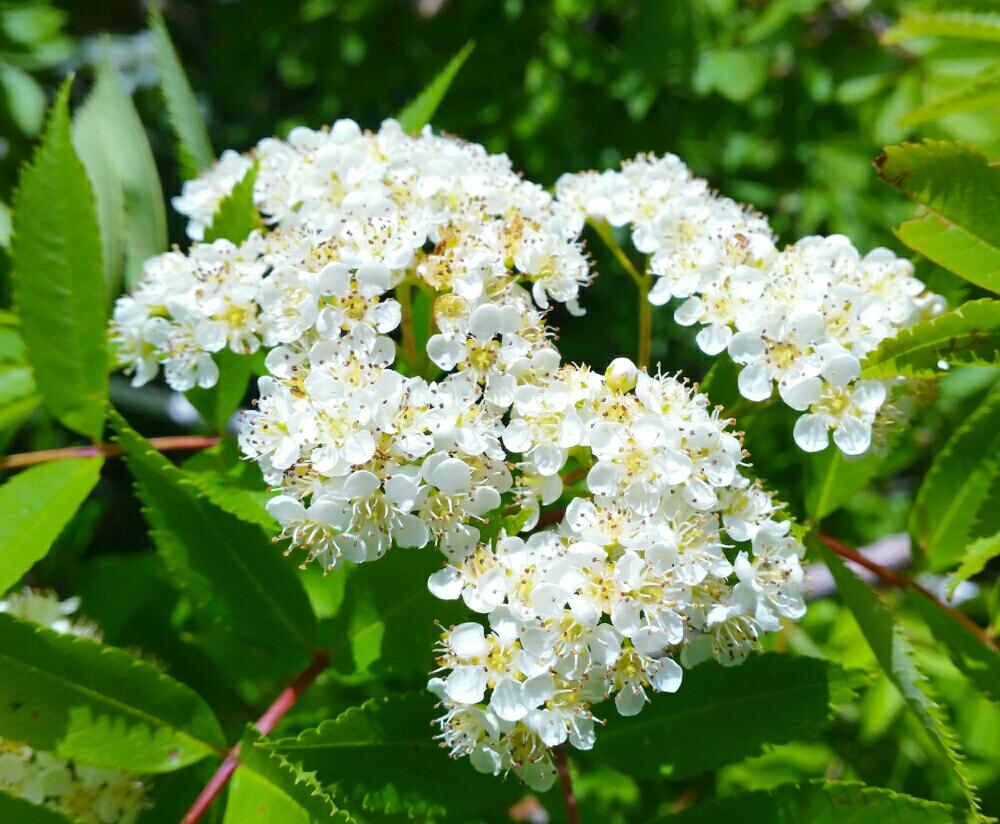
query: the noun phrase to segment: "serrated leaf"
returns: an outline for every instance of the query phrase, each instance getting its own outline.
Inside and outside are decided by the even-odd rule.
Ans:
[[[188,478],[201,494],[218,507],[242,520],[258,524],[270,534],[278,532],[278,523],[267,513],[266,504],[271,496],[264,483],[259,467],[252,462],[244,460],[233,440],[224,440],[217,446],[199,452],[183,464]]]
[[[286,655],[292,666],[303,666],[315,635],[315,619],[304,590],[292,567],[258,526],[240,520],[203,499],[184,472],[151,447],[115,412],[110,412],[111,421],[137,485],[157,548],[178,587],[192,595],[198,609],[233,635],[258,648],[268,650],[271,656]]]
[[[871,588],[850,571],[839,557],[825,546],[820,545],[823,560],[831,571],[841,597],[853,615],[882,670],[897,689],[930,738],[945,764],[949,766],[960,786],[974,815],[978,816],[980,806],[975,789],[965,769],[964,756],[943,710],[932,694],[929,682],[917,666],[912,646],[902,629]]]
[[[442,567],[442,557],[434,551],[396,548],[378,563],[362,564],[351,569],[344,601],[336,617],[323,627],[322,637],[334,650],[332,666],[343,674],[358,675],[378,674],[422,679],[432,666],[434,645],[441,631],[436,622],[446,625],[466,620],[467,612],[461,602],[443,602],[432,597],[427,588],[427,578]]]
[[[103,464],[103,458],[83,458],[51,462],[29,468],[16,475],[0,487],[0,595],[14,584],[40,559],[45,556],[52,544],[96,484]]]
[[[995,366],[1000,362],[1000,300],[985,298],[965,303],[957,308],[903,330],[895,337],[884,340],[877,349],[866,358],[863,364],[863,377],[878,378],[929,376],[938,372],[938,362],[942,361],[952,364]]]
[[[954,662],[985,695],[995,701],[1000,700],[1000,652],[993,646],[986,643],[975,635],[965,626],[918,593],[910,593],[909,600],[931,630],[932,634],[948,653]]]
[[[1000,106],[1000,65],[994,65],[972,78],[961,83],[955,88],[936,97],[918,107],[900,119],[900,125],[914,125],[955,114]]]
[[[432,81],[412,100],[402,109],[397,118],[403,131],[409,134],[416,134],[431,120],[458,72],[475,47],[475,42],[470,40],[448,63]]]
[[[992,166],[982,152],[967,143],[926,140],[919,144],[904,144],[885,148],[875,164],[881,178],[920,205],[926,211],[922,216],[904,223],[896,230],[897,236],[911,248],[968,281],[994,292],[1000,292],[1000,167]]]
[[[13,824],[78,824],[80,820],[71,817],[48,807],[33,803],[21,798],[12,796],[0,790],[0,821],[9,822]]]
[[[745,793],[722,799],[714,799],[691,807],[677,814],[660,816],[653,821],[674,824],[804,824],[880,824],[891,821],[909,824],[963,824],[967,819],[965,813],[947,805],[853,782],[813,781],[801,784],[785,784],[770,790]]]
[[[917,37],[931,36],[970,39],[1000,42],[1000,15],[992,13],[982,13],[970,11],[938,12],[909,11],[904,14],[894,27],[883,35],[883,41],[890,43],[896,43]]]
[[[253,822],[291,824],[320,824],[331,821],[350,822],[350,815],[338,808],[310,774],[300,772],[280,756],[274,755],[258,745],[263,739],[251,726],[244,733],[240,749],[240,763],[231,780],[225,814],[224,824],[249,824]]]
[[[104,245],[104,263],[108,282],[116,287],[123,275],[126,286],[132,286],[138,279],[147,259],[165,250],[167,243],[166,216],[162,190],[155,162],[144,128],[130,96],[125,90],[114,66],[106,58],[98,64],[95,84],[89,96],[74,117],[74,142],[94,186]],[[118,288],[112,288],[111,297],[117,294]]]
[[[176,139],[176,148],[180,174],[185,179],[196,177],[200,171],[209,167],[215,158],[204,121],[190,85],[169,35],[157,0],[149,3],[149,26],[152,36],[154,60],[160,75],[160,84],[170,124]]]
[[[1000,533],[977,539],[966,548],[960,565],[952,575],[949,585],[949,596],[953,594],[958,585],[981,572],[989,562],[1000,554]]]
[[[807,514],[810,520],[817,522],[846,504],[871,481],[883,460],[880,456],[872,454],[856,457],[846,456],[839,450],[828,450],[808,456],[805,463],[808,482],[805,501]]]
[[[0,735],[86,764],[143,773],[157,773],[175,770],[218,752],[226,745],[220,726],[206,703],[189,688],[128,653],[89,639],[55,632],[45,627],[0,613]]]
[[[968,544],[978,537],[974,532],[977,516],[988,499],[990,490],[1000,477],[1000,428],[996,425],[1000,416],[1000,385],[995,385],[982,402],[956,430],[938,453],[918,492],[910,518],[911,533],[925,553],[929,567],[934,571],[942,571],[952,566],[959,560]]]
[[[227,349],[213,355],[219,370],[219,378],[216,384],[208,389],[194,388],[185,393],[185,397],[195,408],[208,426],[218,432],[224,432],[233,414],[245,397],[253,371],[253,358],[248,355],[239,355]]]
[[[752,656],[740,667],[724,667],[711,661],[685,672],[680,690],[672,695],[655,695],[638,717],[622,718],[609,703],[595,709],[607,722],[599,732],[592,756],[602,764],[613,766],[639,779],[680,778],[692,776],[761,752],[763,745],[781,743],[811,736],[828,725],[830,704],[843,673],[840,667],[818,659],[769,653]],[[776,706],[783,708],[780,713],[773,712]]]
[[[224,239],[238,245],[246,239],[253,230],[263,227],[263,221],[253,199],[254,186],[259,166],[256,160],[233,188],[219,203],[210,225],[206,227],[204,234],[204,242],[210,243],[218,239]]]
[[[430,693],[375,698],[293,738],[282,739],[263,746],[304,770],[315,773],[317,780],[331,791],[335,799],[358,804],[369,810],[394,813],[403,812],[422,820],[446,813],[458,820],[468,820],[471,811],[503,809],[524,792],[517,781],[504,781],[477,773],[467,759],[452,761],[433,738],[432,719],[442,714]]]
[[[84,167],[74,152],[70,133],[68,103],[71,78],[58,91],[42,141],[29,164],[23,170],[14,201],[14,235],[12,253],[15,298],[21,322],[21,331],[40,392],[48,409],[68,428],[97,441],[102,433],[107,389],[107,355],[101,242],[93,196]]]

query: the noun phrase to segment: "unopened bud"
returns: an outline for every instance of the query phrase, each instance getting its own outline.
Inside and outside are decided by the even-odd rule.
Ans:
[[[616,391],[623,392],[630,390],[636,385],[638,377],[638,370],[635,364],[627,358],[622,357],[614,360],[610,363],[605,373],[605,380],[607,385]]]

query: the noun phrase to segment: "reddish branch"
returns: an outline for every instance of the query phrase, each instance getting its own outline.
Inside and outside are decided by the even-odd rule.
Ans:
[[[262,735],[271,732],[280,720],[294,705],[298,699],[326,667],[329,661],[329,653],[323,650],[313,652],[313,659],[309,667],[299,674],[289,686],[285,688],[257,721],[254,726]],[[219,767],[198,796],[180,824],[194,824],[200,820],[227,784],[239,763],[240,741],[228,753]]]
[[[125,452],[119,444],[93,444],[84,446],[46,450],[15,454],[0,458],[0,470],[8,470],[61,459],[102,456],[107,457],[120,456]],[[166,436],[151,438],[148,442],[160,452],[175,451],[194,451],[214,446],[220,441],[217,436]]]
[[[912,590],[929,601],[936,607],[962,625],[986,645],[992,648],[1000,648],[1000,644],[981,627],[964,614],[939,600],[929,591],[911,579],[873,561],[858,551],[820,532],[817,537],[831,550],[842,557],[870,571],[886,584],[906,590]]]
[[[573,790],[566,752],[566,744],[561,744],[553,749],[555,763],[566,808],[568,824],[579,824],[580,820],[577,802]]]

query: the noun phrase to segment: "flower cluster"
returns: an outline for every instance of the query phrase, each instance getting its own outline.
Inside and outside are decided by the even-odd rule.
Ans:
[[[673,315],[678,324],[702,326],[695,339],[704,353],[714,356],[726,350],[742,368],[738,380],[739,392],[751,402],[770,399],[775,384],[784,403],[802,414],[793,433],[799,448],[811,452],[826,448],[831,430],[835,444],[846,454],[857,455],[868,450],[876,417],[887,396],[887,383],[860,379],[861,360],[882,341],[924,317],[941,311],[944,302],[914,277],[911,263],[880,247],[862,256],[845,236],[808,237],[779,251],[765,217],[711,191],[705,181],[694,177],[676,155],[660,157],[640,156],[623,164],[622,170],[564,175],[556,185],[559,199],[593,221],[630,227],[633,248],[649,257],[648,269],[656,278],[648,299],[658,306],[673,298],[684,299]]]
[[[584,750],[595,743],[595,706],[610,698],[621,715],[638,714],[653,693],[677,691],[684,668],[712,655],[726,665],[740,662],[763,634],[803,615],[801,546],[769,495],[744,474],[748,456],[718,409],[676,377],[649,374],[621,358],[603,374],[563,363],[545,316],[552,302],[579,314],[578,297],[591,276],[579,238],[586,217],[632,228],[635,248],[651,256],[655,302],[684,297],[678,320],[703,325],[697,341],[709,353],[728,349],[744,367],[739,384],[746,397],[767,397],[775,381],[784,400],[805,411],[795,436],[808,448],[818,448],[830,429],[845,452],[867,449],[871,422],[884,397],[884,385],[857,380],[859,359],[883,338],[933,305],[904,263],[881,251],[862,258],[841,238],[809,239],[778,253],[764,218],[711,193],[676,158],[638,159],[617,172],[563,177],[556,199],[512,171],[509,160],[454,138],[406,134],[391,120],[374,133],[342,120],[325,130],[295,129],[287,140],[265,139],[247,156],[228,155],[174,200],[196,242],[234,183],[250,172],[263,227],[238,244],[218,240],[153,258],[134,292],[117,302],[112,329],[120,358],[140,385],[159,373],[178,391],[218,381],[218,352],[266,353],[256,406],[241,416],[238,444],[276,493],[267,505],[293,550],[326,568],[378,559],[392,547],[437,546],[446,562],[427,584],[436,597],[461,600],[483,619],[445,629],[430,689],[441,699],[440,741],[487,773],[514,771],[539,790],[554,779],[550,749],[565,742]]]
[[[54,754],[36,750],[26,744],[0,738],[0,791],[38,805],[44,805],[88,824],[133,824],[147,805],[147,787],[139,778],[123,773],[69,761]],[[99,630],[93,624],[69,618],[80,606],[77,598],[61,601],[52,593],[31,590],[26,588],[22,593],[11,595],[0,601],[0,612],[43,625],[55,631],[100,640]]]
[[[454,558],[428,581],[432,592],[443,599],[462,599],[472,611],[489,616],[489,633],[478,623],[463,623],[443,633],[439,660],[441,674],[429,683],[446,708],[439,737],[453,754],[469,755],[478,770],[497,772],[513,769],[535,789],[545,790],[554,779],[549,748],[565,743],[588,750],[596,740],[592,706],[612,696],[619,714],[639,714],[651,692],[674,692],[681,686],[682,670],[713,654],[723,664],[740,663],[763,632],[778,629],[781,616],[797,620],[806,610],[800,593],[802,545],[789,534],[790,522],[775,520],[776,506],[768,495],[739,472],[745,457],[740,443],[704,397],[673,377],[649,376],[624,359],[613,362],[604,378],[580,367],[564,367],[545,386],[520,389],[502,439],[510,450],[558,472],[570,447],[589,469],[556,528],[534,532],[525,539],[504,533],[462,558]]]

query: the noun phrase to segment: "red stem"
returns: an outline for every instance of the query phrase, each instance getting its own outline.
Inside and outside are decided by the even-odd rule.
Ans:
[[[51,461],[72,458],[104,456],[111,457],[123,455],[125,450],[118,444],[100,444],[45,450],[15,454],[0,458],[0,470],[14,469]],[[216,436],[190,436],[184,435],[156,437],[149,439],[150,444],[159,451],[192,451],[215,446],[221,440]]]
[[[313,652],[313,659],[309,667],[299,674],[279,695],[257,721],[254,726],[261,733],[266,735],[271,732],[284,715],[291,709],[299,698],[326,667],[329,661],[329,653],[326,649]],[[200,820],[224,788],[239,764],[239,755],[241,742],[237,742],[230,750],[221,764],[196,799],[182,820],[180,824],[194,824]]]
[[[579,824],[580,820],[577,802],[573,790],[571,776],[569,770],[566,752],[566,743],[553,748],[554,759],[566,808],[568,824]]]
[[[993,648],[1000,648],[1000,643],[989,635],[985,630],[961,612],[940,601],[929,591],[911,579],[873,561],[858,551],[827,535],[819,532],[818,539],[834,552],[844,558],[870,571],[886,584],[903,589],[910,589],[922,596],[943,612],[962,625],[986,645]]]

